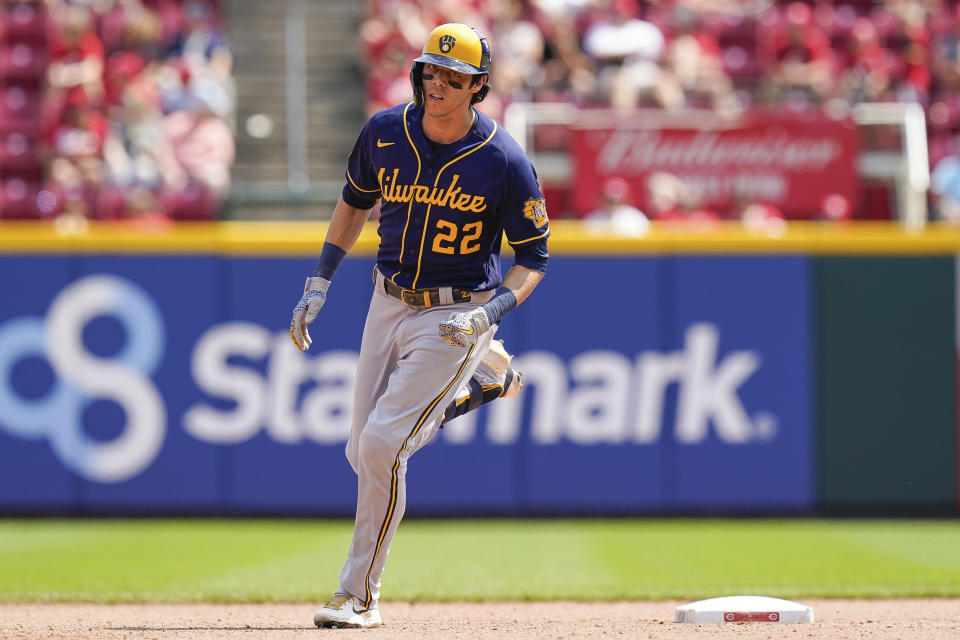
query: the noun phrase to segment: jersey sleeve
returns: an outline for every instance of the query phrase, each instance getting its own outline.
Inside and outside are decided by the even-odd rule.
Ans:
[[[370,156],[371,142],[371,130],[373,126],[373,120],[369,120],[359,135],[349,158],[346,171],[346,182],[342,191],[343,200],[351,206],[360,209],[369,209],[373,207],[381,196],[381,191]]]
[[[502,212],[502,223],[508,241],[515,253],[515,263],[537,271],[545,271],[548,257],[547,242],[549,235],[549,222],[544,198],[540,190],[534,168],[526,157],[512,158],[508,165],[508,172]]]

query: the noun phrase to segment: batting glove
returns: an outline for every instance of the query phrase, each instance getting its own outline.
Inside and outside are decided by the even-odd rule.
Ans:
[[[293,311],[293,316],[290,326],[290,335],[295,345],[302,351],[308,350],[312,342],[307,325],[313,322],[325,302],[328,289],[330,285],[330,280],[318,277],[308,277],[306,281],[303,295]]]
[[[489,319],[485,311],[478,307],[471,311],[452,314],[446,321],[440,323],[439,330],[441,338],[450,345],[466,348],[476,343],[480,336],[490,329]]]

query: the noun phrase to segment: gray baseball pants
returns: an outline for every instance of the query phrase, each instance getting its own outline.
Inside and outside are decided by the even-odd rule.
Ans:
[[[356,596],[369,608],[376,607],[379,598],[381,578],[393,538],[405,511],[406,497],[405,477],[408,459],[437,433],[446,406],[454,399],[459,387],[468,382],[485,354],[498,327],[494,326],[472,347],[465,349],[445,343],[439,336],[439,324],[452,313],[470,310],[489,299],[492,292],[474,295],[471,301],[422,309],[413,308],[384,292],[382,278],[377,270],[375,286],[364,329],[356,376],[352,428],[346,448],[347,459],[358,476],[358,492],[355,525],[347,559],[341,571],[339,592]]]

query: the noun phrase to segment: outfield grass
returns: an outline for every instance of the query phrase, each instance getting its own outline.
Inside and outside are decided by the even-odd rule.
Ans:
[[[645,520],[409,521],[401,525],[382,584],[385,600],[609,599],[693,599],[746,593],[785,597],[881,597],[960,596],[960,522],[911,520]],[[333,591],[351,533],[352,522],[275,520],[0,520],[0,601],[320,601]]]

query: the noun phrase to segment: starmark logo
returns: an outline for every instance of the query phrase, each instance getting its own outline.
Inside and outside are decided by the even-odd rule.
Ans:
[[[454,46],[456,41],[454,37],[450,35],[442,35],[439,40],[439,50],[443,53],[447,53],[451,51]]]

